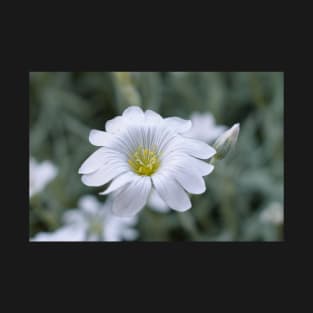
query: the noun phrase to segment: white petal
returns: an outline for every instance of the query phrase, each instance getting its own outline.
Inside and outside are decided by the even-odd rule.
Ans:
[[[126,119],[127,123],[139,123],[144,121],[144,114],[141,108],[137,106],[131,106],[124,110],[122,116]]]
[[[213,165],[203,161],[196,158],[185,155],[184,157],[188,163],[199,175],[204,176],[208,175],[213,171],[214,167]]]
[[[159,125],[160,124],[163,122],[163,118],[157,113],[151,110],[146,110],[145,114],[145,118],[148,123],[157,124]]]
[[[109,187],[104,191],[98,194],[102,195],[105,195],[110,193],[120,188],[126,184],[130,183],[131,181],[135,179],[137,175],[129,171],[130,172],[124,172],[126,173],[122,174],[113,180]]]
[[[220,134],[226,130],[226,127],[218,125],[215,124],[215,120],[212,114],[208,113],[200,113],[196,112],[191,115],[192,127],[188,132],[184,133],[184,136],[196,139],[210,143],[214,141]]]
[[[215,126],[215,128],[210,131],[206,136],[205,141],[209,143],[209,144],[214,142],[222,133],[226,131],[226,127],[222,126]],[[201,140],[203,140],[202,137]]]
[[[118,223],[114,220],[110,219],[110,220],[105,222],[104,224],[103,231],[104,240],[107,241],[119,241],[121,240],[120,227],[119,223]]]
[[[169,128],[175,131],[175,132],[182,133],[188,131],[192,126],[192,122],[189,120],[182,119],[177,117],[170,117],[164,119],[164,124]]]
[[[148,206],[150,207],[154,210],[160,212],[167,212],[171,209],[168,206],[162,199],[156,191],[155,189],[152,189],[148,201]]]
[[[105,123],[105,128],[107,132],[112,133],[114,134],[119,132],[127,126],[125,126],[126,124],[124,118],[120,116],[118,116],[114,118],[109,120]]]
[[[86,195],[82,197],[81,197],[78,202],[78,207],[84,212],[90,214],[96,214],[98,211],[101,205],[101,204],[94,195]]]
[[[175,178],[184,189],[190,193],[195,194],[201,194],[205,192],[206,188],[204,180],[200,174],[193,172],[189,169],[189,171],[188,172],[188,168],[176,168],[176,169],[172,171]]]
[[[212,147],[206,143],[199,140],[184,137],[180,136],[177,136],[168,146],[163,152],[165,156],[170,153],[183,152],[195,157],[202,159],[208,159],[212,157],[216,152],[216,150]]]
[[[42,232],[37,234],[31,241],[45,241],[43,242],[49,241],[53,241],[57,242],[62,241],[84,241],[85,235],[85,229],[81,227],[69,226],[65,226],[58,229],[54,232],[48,233]]]
[[[107,132],[96,130],[94,129],[90,131],[89,138],[90,143],[96,146],[109,146],[113,144],[116,140],[114,136],[111,134]]]
[[[70,225],[70,224],[83,225],[86,223],[85,218],[80,210],[76,209],[71,209],[64,212],[62,218],[65,224]]]
[[[125,230],[124,228],[122,232],[123,238],[124,238],[129,241],[135,240],[138,236],[138,231],[134,229],[130,228],[125,228]]]
[[[201,176],[204,176],[208,175],[213,171],[214,167],[213,165],[197,159],[195,158],[190,157],[190,164],[193,164],[194,168],[196,168]]]
[[[208,164],[204,162],[194,158],[182,153],[173,154],[174,157],[168,158],[160,170],[161,173],[165,173],[174,177],[179,184],[187,191],[194,194],[200,194],[206,191],[205,183],[202,177],[204,172],[199,170],[199,166],[197,162],[201,162],[206,165]]]
[[[137,223],[137,216],[129,217],[119,217],[115,215],[114,216],[111,212],[106,217],[103,229],[103,234],[106,242],[107,241],[119,241],[124,239],[133,240],[137,237],[138,234],[136,230],[131,228]]]
[[[83,175],[81,179],[84,184],[88,186],[100,186],[107,183],[114,178],[119,175],[129,170],[129,167],[125,164],[124,163],[115,161],[116,162],[111,162],[107,164],[95,172],[88,174]]]
[[[86,159],[83,163],[79,169],[78,173],[81,174],[88,174],[93,172],[100,168],[104,163],[105,161],[106,150],[105,148],[101,148],[97,150]]]
[[[117,215],[121,217],[133,216],[137,213],[143,208],[147,201],[151,188],[151,181],[150,177],[142,176],[138,176],[133,182],[116,194],[115,193],[112,208],[112,212]]]
[[[193,171],[198,175],[203,176],[209,175],[213,170],[214,166],[208,163],[191,156],[187,154],[180,152],[176,152],[178,153],[173,153],[169,154],[162,160],[162,164],[159,169],[160,173],[161,171],[166,173],[166,171],[170,170],[175,167],[178,166],[184,167]]]
[[[188,196],[182,187],[172,178],[169,175],[158,173],[154,175],[153,174],[152,179],[153,183],[158,193],[161,197],[167,204],[171,208],[178,211],[182,212],[187,210],[191,208],[191,204],[190,200]]]
[[[124,142],[120,136],[116,135],[106,132],[96,130],[92,130],[89,136],[89,140],[93,145],[106,147],[107,148],[107,152],[110,153],[115,152],[120,153],[123,155],[127,154],[127,143]]]
[[[212,147],[204,142],[194,139],[186,139],[185,137],[184,141],[184,145],[182,149],[187,153],[198,158],[204,159],[208,159],[212,157],[215,153],[216,155],[216,150]]]
[[[38,192],[42,191],[49,182],[54,179],[58,172],[57,168],[49,161],[45,161],[39,164],[35,161],[31,160],[30,164],[29,173],[29,177],[30,181],[29,190],[30,197],[34,194],[38,193]]]

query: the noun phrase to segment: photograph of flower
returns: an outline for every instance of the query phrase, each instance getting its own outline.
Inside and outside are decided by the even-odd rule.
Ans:
[[[71,242],[196,241],[211,242],[284,241],[284,72],[29,72],[29,242]]]

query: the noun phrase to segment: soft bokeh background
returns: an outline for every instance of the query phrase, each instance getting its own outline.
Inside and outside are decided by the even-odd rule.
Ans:
[[[134,72],[130,73],[88,72],[32,72],[30,78],[30,155],[40,162],[50,159],[58,169],[58,175],[40,192],[30,199],[29,216],[29,234],[32,238],[37,232],[50,232],[59,228],[62,223],[63,213],[71,208],[76,208],[79,198],[87,194],[94,194],[103,203],[107,197],[98,195],[104,188],[91,188],[82,184],[77,170],[82,163],[96,148],[88,142],[89,131],[93,128],[104,130],[105,121],[119,115],[128,105],[139,105],[143,108],[155,110],[163,116],[176,116],[188,119],[194,111],[213,113],[217,124],[231,126],[239,121],[241,128],[236,148],[227,158],[217,163],[214,172],[206,178],[207,191],[202,195],[192,195],[192,208],[183,214],[172,211],[165,213],[156,212],[147,207],[139,213],[137,227],[140,241],[163,241],[186,240],[209,241],[270,241],[283,240],[283,221],[271,217],[271,210],[283,212],[283,130],[284,88],[283,73],[239,72]]]

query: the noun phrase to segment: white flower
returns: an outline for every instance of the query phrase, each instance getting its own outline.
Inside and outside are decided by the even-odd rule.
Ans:
[[[94,196],[89,195],[81,197],[78,204],[79,209],[67,211],[64,215],[64,220],[67,225],[75,225],[84,230],[87,235],[88,240],[98,240],[102,237],[106,241],[119,241],[124,239],[131,240],[135,239],[137,236],[137,231],[131,228],[137,223],[137,217],[118,217],[112,214],[111,211],[112,202],[110,198],[103,204],[98,201]]]
[[[192,126],[190,130],[185,133],[185,136],[204,141],[208,143],[211,143],[226,130],[226,127],[222,125],[216,125],[215,120],[212,114],[208,113],[203,113],[195,112],[191,114],[191,116]]]
[[[77,209],[68,210],[63,216],[64,224],[61,228],[54,232],[50,233],[38,233],[31,241],[110,241],[133,240],[137,238],[138,232],[133,228],[137,222],[137,217],[117,217],[111,213],[111,201],[109,200],[102,204],[94,196],[88,195],[80,198]]]
[[[283,206],[281,203],[277,202],[273,202],[266,208],[262,211],[260,215],[260,219],[264,222],[278,225],[283,223],[284,219],[284,211]]]
[[[50,233],[48,232],[41,232],[35,235],[31,240],[32,241],[39,241],[44,242],[57,241],[55,242],[62,241],[84,241],[85,237],[85,234],[81,230],[76,227],[66,225],[60,228],[55,231]]]
[[[41,192],[50,181],[54,179],[58,172],[56,167],[49,161],[45,161],[39,164],[32,158],[30,158],[29,169],[29,197],[31,197],[35,194]]]
[[[132,106],[124,111],[122,115],[107,121],[105,125],[106,131],[92,130],[88,138],[92,144],[101,147],[88,158],[80,167],[79,172],[82,176],[82,182],[88,186],[100,186],[112,182],[108,188],[100,194],[107,194],[112,193],[113,199],[112,210],[114,214],[121,216],[132,216],[139,212],[147,202],[151,190],[155,188],[160,196],[170,208],[182,212],[191,208],[191,203],[187,192],[194,194],[202,194],[206,189],[203,176],[210,174],[214,166],[198,159],[209,159],[216,153],[215,149],[203,142],[185,137],[184,133],[191,128],[191,122],[177,117],[162,118],[159,114],[150,110],[143,112],[140,107]]]

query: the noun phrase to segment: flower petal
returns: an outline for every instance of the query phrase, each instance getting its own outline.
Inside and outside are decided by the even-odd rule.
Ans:
[[[110,133],[115,134],[119,132],[123,129],[124,129],[126,124],[123,117],[119,116],[118,116],[114,118],[109,120],[105,123],[105,127],[106,131]]]
[[[145,113],[145,118],[148,123],[156,124],[160,125],[158,124],[162,123],[163,119],[159,114],[151,110],[146,110]]]
[[[115,178],[110,185],[105,191],[98,193],[101,195],[105,195],[110,193],[116,190],[129,183],[137,177],[135,174],[129,171],[130,172],[126,172]]]
[[[163,160],[162,163],[163,163],[159,169],[160,172],[166,172],[177,166],[183,167],[186,169],[190,169],[194,171],[196,175],[204,176],[208,175],[213,171],[214,167],[214,166],[208,163],[191,156],[185,153],[179,152],[175,153],[168,154]]]
[[[135,123],[143,122],[144,120],[144,114],[141,108],[137,106],[131,106],[124,110],[123,114],[122,112],[122,117],[124,117],[126,119],[127,123]]]
[[[197,174],[199,173],[192,172],[186,168],[178,168],[172,170],[172,171],[175,178],[182,187],[188,192],[194,194],[201,194],[205,192],[206,188],[204,180],[201,175]]]
[[[201,176],[206,176],[210,174],[214,169],[214,166],[211,164],[210,164],[198,159],[190,157],[190,164],[194,164],[193,165],[198,171]]]
[[[88,186],[100,186],[105,184],[117,176],[129,170],[128,166],[122,162],[114,161],[116,162],[111,162],[99,169],[95,172],[88,174],[83,175],[81,179],[84,184]]]
[[[84,212],[88,214],[96,214],[98,211],[101,204],[94,195],[85,195],[80,198],[78,202],[78,206],[82,212]]]
[[[152,189],[148,201],[148,206],[150,207],[154,210],[160,212],[168,212],[170,209],[167,204],[163,201],[161,197],[160,197],[155,189]]]
[[[48,233],[42,232],[38,233],[35,237],[30,240],[33,241],[51,241],[55,242],[64,241],[84,241],[85,239],[85,234],[86,230],[84,227],[68,226],[63,226],[55,231],[55,232]]]
[[[151,181],[150,177],[142,176],[138,176],[133,182],[114,195],[112,210],[113,213],[121,217],[129,217],[134,215],[142,209],[146,203],[151,189]]]
[[[182,133],[187,131],[192,127],[192,123],[190,120],[186,120],[181,118],[175,117],[169,117],[164,119],[164,124],[169,128],[175,131],[175,132]]]
[[[191,208],[191,204],[190,200],[188,196],[182,187],[172,178],[168,174],[162,173],[164,174],[158,173],[154,175],[153,174],[152,179],[153,183],[158,193],[161,197],[167,204],[171,208],[178,211],[183,212]]]
[[[120,153],[122,157],[123,156],[128,153],[128,149],[129,149],[127,142],[124,141],[122,136],[118,135],[119,134],[114,134],[97,130],[92,130],[89,136],[89,140],[93,145],[106,147],[107,149],[108,154],[113,152]]]
[[[111,134],[107,132],[106,132],[93,129],[90,131],[89,138],[90,143],[96,146],[109,146],[113,144],[115,140],[115,137]]]
[[[216,150],[212,147],[204,142],[194,139],[184,138],[184,145],[181,150],[189,154],[198,158],[204,159],[208,159],[212,157],[216,152]]]
[[[80,167],[78,171],[79,174],[89,174],[95,171],[101,167],[104,163],[105,161],[106,149],[104,148],[100,148],[97,150],[88,157],[83,163]]]
[[[202,177],[203,172],[199,170],[199,166],[193,161],[195,160],[205,163],[201,161],[182,153],[177,153],[175,156],[173,153],[173,157],[167,159],[167,160],[161,169],[161,173],[169,173],[184,189],[190,193],[195,194],[202,194],[206,189],[205,183]]]

